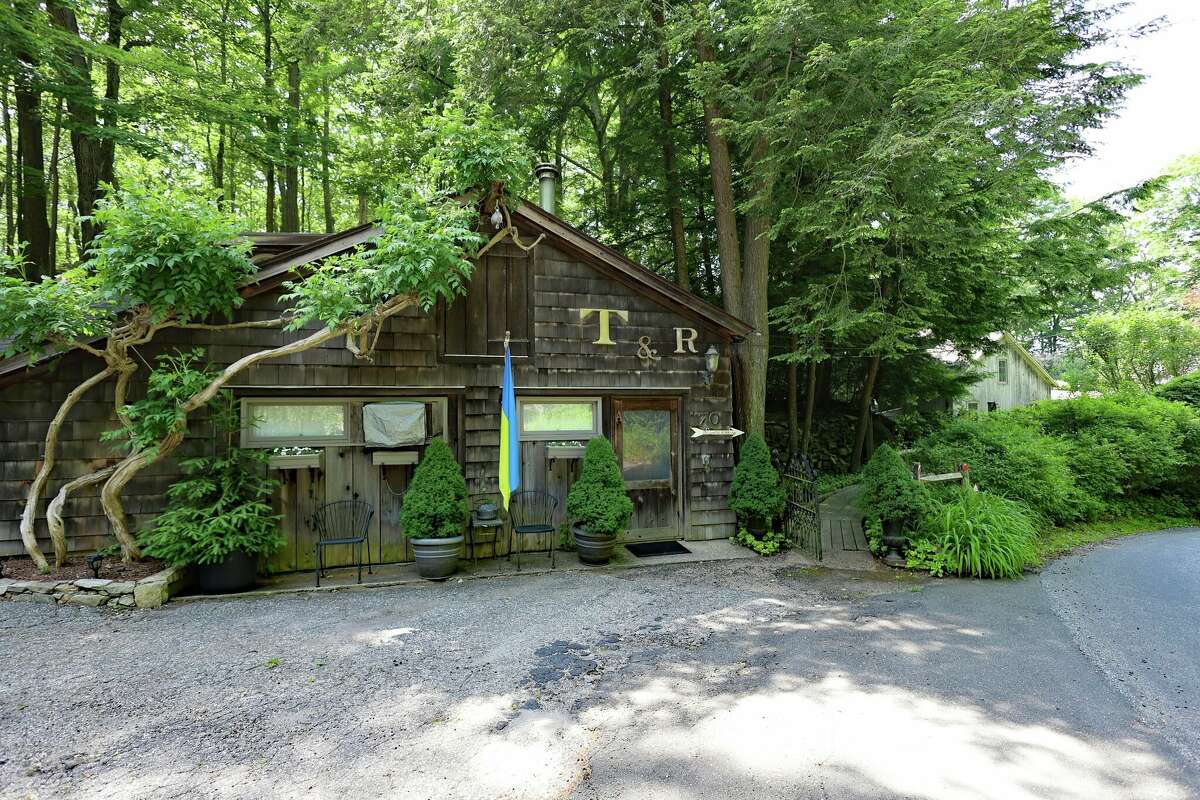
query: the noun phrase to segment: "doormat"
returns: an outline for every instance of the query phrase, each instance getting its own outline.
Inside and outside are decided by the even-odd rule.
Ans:
[[[624,545],[626,549],[639,558],[667,555],[682,554],[688,554],[692,552],[677,541],[662,541],[658,542],[634,543]]]

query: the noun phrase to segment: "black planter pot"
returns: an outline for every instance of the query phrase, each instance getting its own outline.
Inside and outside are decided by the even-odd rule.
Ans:
[[[586,564],[597,565],[607,564],[611,558],[615,549],[617,537],[612,535],[593,535],[577,525],[572,525],[571,527],[580,561]]]
[[[245,591],[255,586],[258,557],[242,551],[235,551],[230,553],[221,561],[211,564],[196,565],[194,569],[197,586],[200,592],[208,594],[224,594]]]
[[[769,518],[761,516],[754,516],[746,519],[746,528],[749,533],[757,539],[761,540],[770,532],[771,522]]]
[[[903,535],[900,520],[890,520],[883,523],[883,543],[889,549],[883,558],[884,563],[890,566],[897,567],[906,566],[906,559],[901,552],[907,546],[907,537]]]

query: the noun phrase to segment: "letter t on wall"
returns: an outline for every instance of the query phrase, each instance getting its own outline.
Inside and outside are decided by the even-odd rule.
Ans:
[[[614,315],[627,324],[629,317],[627,310],[584,308],[579,310],[581,324],[585,322],[593,313],[597,313],[599,317],[599,338],[592,343],[598,345],[616,346],[610,335],[610,315]]]

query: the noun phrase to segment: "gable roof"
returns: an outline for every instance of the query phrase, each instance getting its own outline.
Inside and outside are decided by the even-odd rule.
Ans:
[[[679,287],[555,216],[528,202],[524,202],[511,214],[514,224],[519,223],[553,239],[557,245],[631,287],[688,317],[707,322],[737,340],[754,331],[750,325],[690,292]],[[330,234],[261,232],[249,232],[244,235],[253,243],[251,259],[259,271],[242,286],[241,295],[248,297],[272,290],[302,267],[327,257],[348,251],[379,236],[383,229],[375,223],[365,223],[343,231]],[[28,366],[28,359],[22,355],[0,360],[0,377]]]
[[[1023,345],[1007,332],[1002,332],[1001,341],[1017,354],[1019,358],[1026,363],[1035,374],[1052,388],[1059,388],[1060,382],[1052,377],[1045,368]]]

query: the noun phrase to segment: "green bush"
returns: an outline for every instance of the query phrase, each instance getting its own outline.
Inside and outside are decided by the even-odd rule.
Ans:
[[[739,461],[735,468],[729,495],[729,506],[743,523],[757,518],[771,521],[783,511],[786,501],[786,496],[777,472],[771,462],[770,451],[764,439],[759,434],[749,434],[742,444]]]
[[[633,504],[626,493],[624,482],[610,442],[604,437],[598,436],[588,442],[579,479],[575,481],[568,495],[566,509],[570,517],[589,534],[616,536],[624,530],[633,511]]]
[[[961,463],[968,463],[970,480],[985,491],[1025,503],[1039,516],[1057,523],[1093,516],[1098,511],[1095,501],[1078,489],[1069,461],[1070,449],[1062,441],[1043,435],[1035,424],[1013,412],[996,412],[985,415],[971,414],[960,417],[940,431],[919,441],[914,450],[914,458],[930,473],[955,471]]]
[[[1082,397],[1066,401],[1043,402],[1022,411],[1023,415],[1035,420],[1043,432],[1059,438],[1069,456],[1069,463],[1080,488],[1104,502],[1104,510],[1111,513],[1133,497],[1191,492],[1200,474],[1200,418],[1189,407],[1139,392],[1126,392],[1100,397]]]
[[[897,450],[884,443],[874,453],[861,474],[859,503],[867,517],[886,522],[902,522],[914,528],[921,518],[931,507],[932,501],[928,488],[914,477]]]
[[[1195,409],[1200,410],[1200,371],[1195,371],[1175,378],[1157,387],[1154,392],[1155,396],[1165,400],[1185,403]]]
[[[268,451],[231,448],[222,456],[192,458],[179,462],[185,477],[167,489],[167,509],[157,517],[154,527],[138,536],[145,554],[178,566],[218,563],[232,552],[240,551],[259,556],[268,556],[284,544],[284,540],[279,531],[279,516],[274,514],[269,500],[279,482],[267,476]]]
[[[1035,540],[1037,533],[1033,519],[1022,504],[990,493],[961,488],[955,495],[923,520],[917,538],[929,543],[913,553],[915,558],[932,562],[953,575],[990,578],[1014,578],[1020,576],[1025,566],[1036,562]]]
[[[440,438],[435,438],[428,445],[405,494],[399,518],[405,536],[413,539],[450,538],[462,535],[469,518],[467,487],[463,474],[448,445]]]

